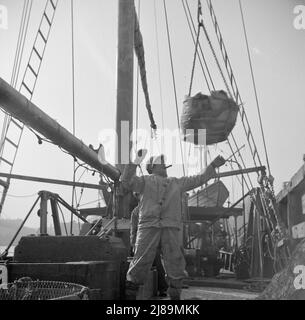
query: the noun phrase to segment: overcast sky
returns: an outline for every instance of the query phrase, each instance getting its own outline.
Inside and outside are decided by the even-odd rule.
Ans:
[[[305,84],[305,30],[297,30],[293,23],[295,18],[294,9],[296,5],[305,5],[304,0],[243,0],[244,10],[255,74],[272,173],[275,178],[276,191],[280,190],[284,181],[288,181],[303,163],[305,132],[304,127],[305,109],[304,100]],[[115,128],[116,91],[117,27],[118,2],[111,0],[75,0],[75,27],[76,133],[85,143],[97,145],[101,130]],[[71,33],[70,0],[60,0],[33,102],[65,127],[72,131]],[[259,149],[263,164],[266,164],[245,44],[238,0],[213,0],[215,10],[254,135]],[[39,146],[34,135],[26,129],[14,168],[16,174],[71,180],[73,160],[55,147],[45,144]],[[180,0],[166,0],[168,12],[179,107],[179,114],[182,110],[184,97],[188,93],[194,52],[194,47]],[[153,0],[141,0],[141,28],[144,40],[148,81],[153,111],[158,125],[162,128],[162,123],[156,38],[156,30]],[[173,130],[177,128],[176,112],[162,0],[155,0],[159,47],[163,109],[166,128]],[[40,190],[48,190],[60,194],[66,201],[71,202],[71,188],[18,181],[12,181],[2,218],[23,218],[35,200],[35,194]],[[0,76],[8,82],[11,76],[23,4],[23,0],[0,0],[0,4],[8,7],[8,30],[0,29]],[[21,74],[29,55],[41,16],[45,1],[34,0]],[[201,40],[217,89],[225,89],[203,33]],[[208,93],[200,68],[197,63],[193,93]],[[149,129],[149,123],[144,103],[142,91],[140,91],[140,128]],[[205,20],[213,45],[217,48],[205,1],[202,0]],[[212,155],[219,153],[229,156],[228,147],[225,142],[217,147],[210,147]],[[234,132],[240,145],[246,144],[245,135],[239,122]],[[97,200],[97,191],[85,191],[82,204]],[[227,185],[232,191],[231,201],[237,200],[240,195],[235,189],[236,181],[229,179]],[[249,151],[246,147],[242,152],[248,167],[253,167]],[[176,176],[182,176],[182,166],[174,166],[169,173]],[[98,183],[98,177],[87,174],[82,179],[87,182]],[[197,0],[188,0],[195,18]],[[38,219],[34,214],[27,225],[38,226]],[[190,174],[198,171],[199,165],[189,170]]]

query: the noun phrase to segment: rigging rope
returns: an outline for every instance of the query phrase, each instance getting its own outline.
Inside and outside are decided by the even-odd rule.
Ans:
[[[165,143],[164,138],[165,140],[164,133],[165,126],[164,117],[164,112],[163,95],[161,77],[160,54],[159,43],[159,39],[158,34],[159,36],[158,27],[157,15],[156,4],[156,0],[154,0],[154,12],[155,32],[156,37],[157,55],[158,70],[159,84],[160,104],[161,110],[162,130],[163,130],[162,135],[162,145],[161,149],[163,150],[163,153],[165,148]]]
[[[76,133],[76,119],[75,98],[75,47],[74,26],[74,4],[73,0],[71,0],[71,38],[72,68],[72,115],[73,113],[72,120],[73,134],[75,137]],[[72,191],[72,205],[70,206],[74,207],[74,205],[76,197],[76,188],[77,187],[73,186]],[[76,159],[73,159],[73,181],[75,184],[76,178]],[[70,232],[72,236],[73,230],[73,213],[71,213],[71,219]]]
[[[26,40],[30,17],[31,16],[33,0],[25,0],[22,13],[21,23],[20,23],[18,39],[15,54],[13,69],[11,77],[11,81],[10,84],[15,88],[17,87],[17,83],[20,71],[20,68]],[[0,148],[1,148],[0,152],[1,158],[3,154],[4,140],[7,134],[9,122],[10,122],[11,116],[10,114],[6,114],[4,119],[1,136],[1,144]]]
[[[268,167],[269,174],[271,177],[271,172],[269,159],[266,142],[263,125],[261,113],[260,106],[257,89],[254,73],[251,55],[249,45],[248,37],[247,32],[244,15],[244,12],[241,0],[239,0],[239,4],[242,20],[243,28],[246,44],[249,63],[253,85],[253,87],[255,95],[256,102],[258,115],[259,117],[260,127],[263,140],[264,147],[267,165]]]
[[[171,66],[172,75],[174,92],[176,108],[177,118],[179,130],[179,132],[181,132],[181,128],[179,116],[178,103],[177,96],[176,83],[174,70],[173,61],[172,50],[170,36],[169,25],[168,18],[167,9],[166,5],[165,0],[163,0],[165,17],[166,23],[167,34],[169,50]],[[182,143],[181,139],[179,139],[181,152],[181,157],[182,161],[183,171],[184,177],[186,174],[186,173],[184,161],[183,150]]]
[[[22,14],[21,20],[20,24],[18,37],[17,44],[14,61],[13,69],[11,79],[11,85],[14,86],[15,84],[16,71],[18,67],[18,63],[20,62],[20,51],[21,45],[23,41],[22,38],[23,36],[27,12],[28,4],[29,4],[29,0],[24,0],[24,4]]]
[[[200,18],[202,14],[202,8],[200,0],[198,0],[198,12],[197,16],[198,20],[198,29],[196,41],[195,46],[195,50],[193,63],[191,77],[189,92],[189,97],[191,96],[193,83],[195,71],[196,62],[198,53],[198,49],[200,36],[200,33],[202,25],[202,21],[200,21]]]
[[[137,78],[136,83],[137,91],[136,100],[137,98],[136,105],[136,150],[138,150],[138,138],[139,120],[139,80],[140,68],[138,63],[137,65]],[[141,14],[141,1],[139,0],[138,3],[138,16],[139,22],[140,24]]]
[[[211,50],[216,63],[219,70],[221,76],[226,87],[226,89],[230,97],[233,99],[233,96],[230,89],[227,81],[224,74],[219,61],[217,57],[216,52],[213,46],[210,38],[205,25],[203,21],[202,22],[202,27],[204,31],[205,35]]]
[[[222,69],[219,61],[217,57],[216,52],[214,48],[206,28],[204,23],[202,20],[202,27],[213,55],[215,61],[220,73],[227,90],[228,93],[231,98],[234,99],[225,76]],[[231,132],[230,136],[232,137],[234,143],[237,150],[239,149],[239,147],[237,143],[233,133]],[[240,151],[238,151],[238,154],[242,161],[244,168],[246,168],[246,166],[243,158]],[[228,138],[228,142],[232,153],[235,153],[233,149],[232,145],[229,139]],[[247,174],[248,179],[253,190],[253,188],[252,179],[251,181],[249,174]],[[237,161],[238,162],[237,158],[234,154],[235,161]],[[250,190],[248,183],[246,183],[248,189]]]
[[[194,20],[191,13],[189,5],[188,0],[185,0],[185,4],[183,0],[182,1],[182,3],[189,27],[194,42],[195,44],[195,39],[194,35],[192,34],[196,32],[196,30]],[[209,77],[212,86],[215,91],[215,85],[205,58],[202,48],[201,44],[199,43],[200,52],[203,58]],[[235,161],[239,161],[238,160],[236,156],[236,151],[233,150],[233,147],[229,139],[227,141],[229,145],[231,151],[234,156]],[[217,64],[220,68],[220,72],[222,72],[222,70],[217,58],[214,48],[212,47],[212,43],[210,42],[211,47],[215,54],[214,57],[216,60]],[[209,91],[211,92],[207,78],[202,65],[201,65],[204,76],[208,87],[209,87]],[[233,137],[234,142],[237,149],[238,151],[239,147],[237,145],[234,135],[231,132],[231,137]],[[253,188],[252,182],[250,178],[249,174],[247,174],[248,179]],[[250,191],[249,185],[248,184],[246,180],[245,181],[248,190]],[[243,184],[240,180],[238,176],[237,177],[236,177],[241,185]],[[239,151],[239,156],[242,160],[243,159],[241,154]],[[223,74],[223,78],[225,82],[226,83],[225,79]],[[192,31],[191,24],[192,22],[192,24],[193,30]],[[233,170],[232,164],[230,164],[232,169]],[[207,31],[206,29],[206,33],[207,35]],[[187,13],[188,10],[188,15]],[[244,165],[244,160],[243,163]]]
[[[23,54],[26,40],[28,32],[29,23],[32,10],[33,0],[29,0],[31,1],[28,1],[27,6],[25,11],[24,22],[22,23],[23,25],[21,32],[21,36],[20,41],[21,39],[18,56],[19,62],[17,62],[15,72],[15,76],[13,84],[14,87],[17,87],[17,81],[19,76],[22,59]]]
[[[196,33],[196,29],[195,26],[187,0],[185,5],[184,0],[182,0],[182,3],[185,14],[189,28],[194,44],[194,46],[196,42],[194,33]],[[213,80],[210,73],[203,51],[203,50],[201,45],[199,41],[199,46],[200,52],[202,56],[203,61],[207,71],[211,84],[211,85],[215,91],[215,87],[213,83]],[[199,59],[203,74],[209,91],[211,94],[211,89],[203,64],[200,56],[199,55]],[[192,27],[191,25],[192,22]]]
[[[134,42],[136,55],[138,59],[138,63],[140,68],[141,79],[146,103],[146,106],[150,121],[152,130],[156,131],[157,130],[157,126],[154,119],[153,112],[152,114],[150,99],[148,89],[146,70],[145,59],[144,49],[143,42],[143,38],[140,29],[138,18],[136,12],[135,13],[135,44]]]
[[[199,22],[197,36],[195,47],[195,51],[193,63],[191,77],[189,92],[189,96],[191,96],[193,84],[194,77],[195,71],[196,62],[198,53],[198,47],[200,35],[201,25]]]

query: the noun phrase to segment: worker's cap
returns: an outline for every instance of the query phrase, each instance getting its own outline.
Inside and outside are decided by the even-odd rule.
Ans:
[[[160,155],[158,156],[154,156],[150,158],[146,166],[147,172],[150,174],[152,174],[152,171],[155,165],[158,165],[163,164],[166,168],[172,167],[170,166],[166,167],[166,157],[164,155]]]

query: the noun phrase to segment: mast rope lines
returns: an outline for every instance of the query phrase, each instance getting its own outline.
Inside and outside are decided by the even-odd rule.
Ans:
[[[246,135],[248,142],[249,147],[254,161],[255,166],[261,166],[262,164],[255,141],[251,129],[249,121],[245,111],[244,105],[238,88],[236,79],[234,75],[232,67],[224,42],[211,0],[206,0],[209,10],[212,22],[214,26],[215,31],[220,48],[223,59],[230,82],[235,100],[240,107],[240,113],[242,122]],[[270,184],[270,188],[273,189],[273,180],[271,176],[268,184]],[[242,7],[241,6],[241,12],[243,21],[243,25],[245,29]],[[267,163],[269,163],[267,152],[266,154]],[[271,175],[269,164],[268,166],[269,174]],[[246,30],[244,29],[246,39],[248,40],[246,34]],[[267,150],[265,147],[265,153]]]
[[[212,87],[214,91],[216,90],[215,85],[204,54],[201,43],[198,40],[197,53],[202,70],[206,83],[210,93],[212,92],[211,87]],[[195,46],[197,41],[195,39],[196,29],[193,17],[187,0],[182,0],[182,4],[185,14],[191,35]],[[240,151],[242,149],[238,146],[232,131],[230,135],[232,137],[237,151],[234,151],[232,144],[228,138],[228,143],[231,151],[234,156],[236,163],[238,162],[237,155],[241,158],[244,170],[246,166]],[[224,81],[226,82],[224,75],[214,49],[211,42],[209,42],[210,48],[215,54],[213,55],[221,74]],[[242,178],[244,181],[248,190],[249,191],[254,188],[249,174],[246,174],[248,181],[243,177]],[[201,4],[198,0],[198,7],[199,7],[197,20],[200,25],[199,29],[202,27],[203,21],[200,21],[200,13],[202,16],[202,10],[200,10]],[[210,39],[208,35],[206,28],[205,35]],[[238,181],[242,186],[242,183],[237,176]],[[230,161],[230,165],[233,171],[232,163]],[[199,46],[200,52],[198,52],[198,48]]]
[[[59,0],[47,0],[34,42],[30,55],[22,80],[19,91],[22,94],[31,102],[36,86],[47,45]],[[17,152],[20,144],[25,125],[14,118],[10,117],[7,124],[5,137],[4,135],[1,145],[1,151],[0,163],[2,172],[12,173],[14,164],[17,156]],[[0,179],[0,186],[4,188],[0,203],[0,214],[1,214],[10,183],[10,178],[8,178],[4,181]],[[23,49],[20,52],[20,63]],[[15,78],[15,85],[17,85],[17,78]],[[27,31],[27,25],[25,28],[25,34]],[[8,150],[5,146],[9,146]],[[3,165],[3,164],[5,164],[5,171]]]
[[[165,17],[166,26],[168,43],[169,52],[171,65],[172,77],[173,82],[173,86],[175,101],[177,120],[179,131],[180,132],[181,132],[181,128],[179,116],[178,104],[177,95],[176,84],[175,73],[174,69],[173,58],[171,42],[168,17],[166,2],[167,1],[163,0],[164,11]],[[183,171],[183,175],[186,176],[186,172],[185,165],[183,150],[182,141],[183,140],[179,139],[180,145],[182,163]]]
[[[10,85],[16,88],[19,75],[21,62],[25,43],[27,35],[28,26],[32,9],[32,2],[29,7],[29,0],[24,0],[24,4],[23,8],[21,21],[20,25],[16,51],[15,54],[13,69],[11,78]],[[4,142],[8,128],[8,124],[12,116],[5,114],[2,130],[0,148],[0,157],[3,153]]]
[[[271,222],[275,221],[272,232],[274,247],[281,246],[284,252],[287,247],[286,245],[289,240],[289,233],[284,224],[276,206],[273,183],[274,179],[271,175],[270,167],[265,138],[261,117],[260,109],[254,76],[252,62],[249,50],[248,36],[247,35],[244,16],[241,2],[239,1],[242,20],[247,49],[253,84],[256,98],[257,108],[260,120],[260,128],[262,133],[267,164],[268,162],[269,177],[265,176],[261,177],[259,175],[259,183],[263,196],[261,197],[263,206],[269,216],[273,217]],[[233,70],[224,42],[211,0],[206,0],[221,52],[226,69],[229,78],[235,101],[240,107],[240,115],[253,160],[256,167],[262,164],[250,125],[244,106]],[[237,147],[236,141],[232,133],[234,143]],[[244,165],[244,162],[242,156],[241,158]]]
[[[16,51],[15,55],[13,68],[10,85],[16,88],[19,76],[22,57],[23,56],[24,48],[27,36],[27,32],[30,18],[32,10],[32,0],[24,0],[24,4],[23,8],[21,21],[20,25]],[[3,153],[4,142],[6,135],[8,127],[9,122],[11,118],[8,114],[5,114],[2,130],[0,148],[0,157]]]

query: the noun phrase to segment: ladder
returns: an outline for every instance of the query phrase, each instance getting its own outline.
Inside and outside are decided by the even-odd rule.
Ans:
[[[28,100],[32,100],[34,92],[40,71],[43,59],[53,23],[58,3],[58,0],[47,0],[42,17],[30,55],[19,89],[19,92],[25,96]],[[1,172],[11,174],[13,169],[19,147],[24,129],[24,124],[12,117],[9,117],[7,123],[5,134],[0,146],[0,168]],[[0,188],[4,188],[1,195],[0,206],[0,214],[1,214],[10,184],[10,178],[6,178],[6,180],[0,180]]]

